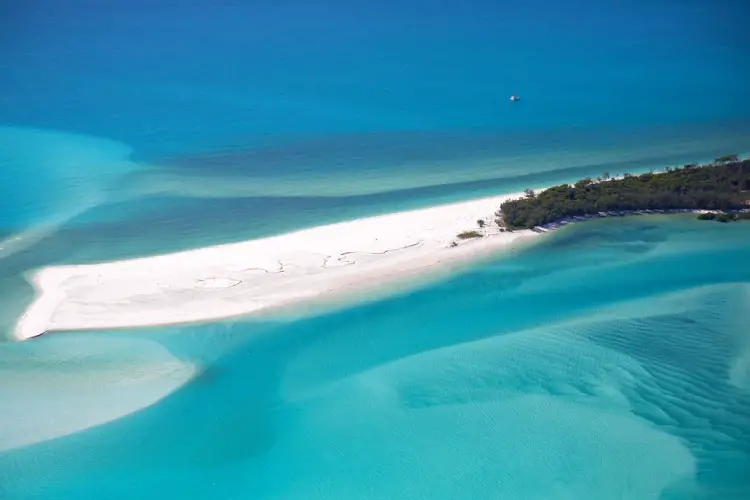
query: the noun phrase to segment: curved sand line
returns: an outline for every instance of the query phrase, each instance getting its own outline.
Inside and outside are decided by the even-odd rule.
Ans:
[[[227,278],[213,277],[202,279],[197,281],[196,287],[208,290],[224,289],[228,288],[232,288],[241,284],[242,280],[233,279]]]
[[[459,232],[476,229],[478,219],[492,220],[501,203],[522,193],[499,196],[361,219],[312,228],[266,238],[157,256],[90,265],[48,267],[35,272],[30,279],[38,295],[17,323],[14,333],[17,339],[24,340],[50,331],[131,327],[185,323],[238,316],[320,297],[347,293],[405,279],[441,264],[471,259],[508,246],[520,238],[539,234],[533,231],[499,232],[494,223],[481,230],[486,236],[451,246]]]
[[[46,351],[9,349],[3,351],[6,363],[0,369],[0,429],[0,453],[64,436],[124,417],[158,402],[184,385],[199,372],[201,366],[177,358],[158,342],[141,337],[89,336],[85,338],[53,343]]]

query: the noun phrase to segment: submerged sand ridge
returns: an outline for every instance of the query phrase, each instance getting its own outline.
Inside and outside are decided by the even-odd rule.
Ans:
[[[443,263],[466,260],[509,245],[520,238],[538,234],[532,231],[500,232],[493,223],[480,230],[485,236],[452,246],[458,233],[477,228],[478,218],[491,222],[501,202],[521,194],[499,196],[355,220],[307,229],[271,237],[157,256],[90,265],[49,267],[39,270],[31,278],[38,295],[18,322],[14,332],[16,339],[24,340],[50,331],[128,327],[185,323],[238,316],[307,300],[360,290],[405,278]]]

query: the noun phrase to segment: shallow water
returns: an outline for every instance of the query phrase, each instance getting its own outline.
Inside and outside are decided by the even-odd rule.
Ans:
[[[565,228],[519,253],[500,257],[457,276],[385,299],[297,320],[239,321],[151,331],[53,334],[29,343],[1,345],[8,369],[29,365],[33,352],[86,344],[100,364],[45,357],[49,375],[83,371],[92,380],[116,366],[117,350],[104,342],[161,345],[185,366],[197,367],[198,376],[158,403],[103,425],[1,453],[1,482],[6,498],[160,498],[166,493],[187,498],[745,498],[750,489],[750,341],[747,328],[750,305],[750,225],[698,222],[688,216],[642,216],[622,219],[592,221]],[[14,432],[44,385],[29,384],[26,395],[8,395],[6,377],[4,430]],[[81,419],[105,397],[89,387],[90,405],[69,411],[71,419]],[[64,391],[81,391],[69,386],[45,407],[48,414],[68,405]],[[146,365],[162,358],[128,359],[132,372],[154,372]]]
[[[416,2],[232,2],[111,0],[104,7],[85,0],[40,0],[4,6],[0,22],[0,332],[7,335],[33,294],[23,274],[47,264],[103,261],[246,239],[352,218],[568,182],[582,177],[644,171],[750,151],[747,7],[743,2],[450,1],[427,5]],[[0,499],[164,498],[747,498],[750,494],[750,342],[747,338],[750,225],[698,223],[689,217],[642,217],[584,223],[555,233],[539,244],[412,291],[313,315],[127,331],[53,334],[22,345],[0,340]]]

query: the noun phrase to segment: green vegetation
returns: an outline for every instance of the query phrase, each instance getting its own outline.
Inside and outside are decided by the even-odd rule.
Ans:
[[[530,228],[576,216],[582,216],[613,211],[703,209],[709,210],[734,211],[750,207],[750,160],[738,161],[736,155],[728,155],[717,159],[711,166],[685,165],[683,169],[676,168],[663,173],[647,173],[637,176],[626,173],[621,179],[596,182],[589,178],[580,180],[573,185],[564,184],[536,193],[527,189],[524,198],[503,202],[497,215],[508,229]],[[743,213],[729,216],[726,221],[749,218]],[[714,214],[713,220],[720,220],[719,214]],[[702,219],[710,219],[706,213]]]
[[[715,220],[719,222],[726,223],[734,220],[734,214],[720,213],[717,215]]]
[[[697,218],[699,220],[715,220],[717,215],[718,214],[710,212],[708,213],[703,213],[698,215]]]
[[[736,221],[746,220],[750,220],[750,212],[739,212],[737,213],[703,213],[698,215],[697,219],[702,220],[713,220],[724,223]]]
[[[738,162],[739,160],[738,155],[736,154],[730,154],[715,159],[714,162],[717,164],[722,164]]]
[[[465,231],[458,234],[457,237],[458,238],[463,240],[468,239],[475,238],[479,238],[483,236],[480,232],[473,230],[469,231]]]
[[[477,222],[479,228],[484,228],[485,226],[485,221],[482,219],[478,219]]]

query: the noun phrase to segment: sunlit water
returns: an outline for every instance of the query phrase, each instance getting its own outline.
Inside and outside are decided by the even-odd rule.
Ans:
[[[688,217],[641,216],[633,219],[594,221],[567,228],[525,250],[493,260],[460,275],[399,296],[295,321],[234,322],[154,331],[53,334],[30,343],[2,345],[3,376],[32,377],[23,394],[4,391],[3,427],[10,437],[24,435],[28,444],[0,454],[0,483],[7,498],[244,498],[746,498],[750,487],[750,338],[747,327],[750,308],[750,225],[700,222]],[[194,369],[198,376],[156,404],[110,422],[50,440],[47,432],[57,415],[84,422],[104,401],[134,398],[129,378],[110,380],[115,369],[148,377],[143,386],[151,392]],[[37,353],[46,352],[42,377]],[[66,382],[75,375],[88,383]]]
[[[114,0],[101,7],[84,0],[9,5],[0,18],[0,331],[6,336],[34,294],[23,275],[40,266],[140,256],[268,235],[341,220],[571,181],[581,177],[644,171],[750,151],[747,7],[741,2],[527,2],[449,1],[427,6],[411,2],[174,2]],[[750,225],[701,223],[687,217],[639,218],[581,224],[447,280],[371,302],[307,316],[130,331],[53,334],[25,344],[0,341],[0,499],[172,498],[747,498],[750,494],[750,342],[748,338]]]

